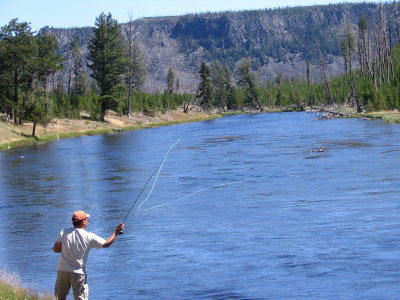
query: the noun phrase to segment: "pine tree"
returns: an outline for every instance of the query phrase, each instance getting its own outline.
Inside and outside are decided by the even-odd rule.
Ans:
[[[51,105],[46,95],[46,89],[47,81],[49,76],[62,68],[62,58],[56,53],[57,43],[54,36],[43,34],[34,36],[29,25],[25,22],[19,23],[17,19],[12,19],[9,24],[1,28],[0,35],[0,101],[6,112],[14,121],[14,123],[21,123],[29,117],[29,111],[37,113],[40,108],[49,116]],[[34,110],[27,108],[34,107]],[[44,97],[40,96],[44,93]]]
[[[57,42],[54,36],[49,34],[41,34],[36,37],[38,46],[38,52],[35,61],[36,66],[35,67],[37,73],[37,77],[38,83],[45,89],[47,85],[47,80],[49,76],[62,68],[62,64],[63,60],[57,52],[58,46]]]
[[[204,61],[201,65],[199,73],[200,75],[200,80],[197,97],[200,98],[200,104],[203,108],[208,109],[212,107],[212,103],[213,91],[211,83],[211,73],[210,69]]]
[[[27,103],[24,109],[22,117],[25,121],[33,122],[32,134],[33,138],[35,136],[37,124],[47,125],[51,121],[51,117],[48,111],[49,100],[44,90],[34,92],[34,97],[35,101],[31,101]]]
[[[256,79],[255,74],[251,72],[251,63],[249,59],[243,59],[237,64],[236,71],[238,79],[237,82],[238,86],[246,89],[246,98],[247,104],[261,111],[263,110],[262,106],[260,102],[259,95],[256,86]]]
[[[21,100],[24,93],[28,92],[32,79],[33,59],[37,53],[37,44],[30,27],[27,22],[18,23],[18,19],[12,19],[9,24],[1,28],[0,37],[0,68],[1,100],[6,112],[15,123],[18,123],[22,106]]]
[[[221,107],[223,110],[228,109],[228,98],[232,96],[231,91],[231,76],[229,68],[227,66],[223,66],[220,61],[214,61],[211,67],[212,82],[213,86],[214,94],[214,98],[215,105]],[[229,101],[230,106],[233,105],[232,101]]]
[[[165,92],[168,94],[172,94],[174,92],[175,78],[174,72],[173,72],[171,68],[169,68],[167,75],[167,88]]]
[[[73,107],[78,108],[78,97],[83,94],[81,90],[82,72],[83,72],[82,57],[79,47],[78,41],[76,37],[74,37],[70,45],[70,50],[71,54],[72,64],[70,72],[70,78],[69,82],[70,82],[68,89],[71,96],[71,103]]]
[[[101,110],[103,119],[106,109],[115,109],[118,105],[118,100],[116,94],[122,87],[123,75],[126,71],[127,60],[125,56],[125,50],[120,31],[120,26],[116,20],[112,18],[111,12],[107,15],[102,13],[96,19],[93,38],[90,41],[88,45],[89,54],[88,59],[92,62],[87,65],[92,71],[91,77],[95,79],[100,90],[101,102]]]

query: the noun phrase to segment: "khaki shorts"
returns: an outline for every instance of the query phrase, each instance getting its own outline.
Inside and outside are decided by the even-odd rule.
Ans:
[[[88,300],[88,296],[89,290],[88,285],[86,279],[86,275],[82,274],[75,273],[62,271],[57,271],[57,278],[55,288],[55,297],[58,299],[62,299],[66,298],[72,286],[74,298],[76,300]]]

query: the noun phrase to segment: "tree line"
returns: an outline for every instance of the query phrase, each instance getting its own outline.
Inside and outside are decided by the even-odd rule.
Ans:
[[[229,69],[216,61],[209,66],[202,64],[200,72],[200,84],[198,96],[203,107],[218,106],[224,109],[242,109],[249,108],[262,111],[264,107],[278,107],[282,109],[302,109],[306,106],[319,105],[345,105],[355,108],[357,112],[400,109],[400,46],[392,41],[400,41],[400,15],[398,4],[395,0],[392,5],[378,4],[377,15],[372,18],[361,13],[356,29],[348,21],[343,28],[341,43],[341,52],[344,68],[344,74],[335,78],[331,78],[328,72],[328,59],[317,40],[315,50],[318,56],[319,79],[312,78],[311,71],[311,62],[307,63],[306,74],[302,76],[285,77],[281,75],[262,83],[258,82],[257,69],[256,65],[252,59],[243,59],[238,62],[234,70],[235,85],[230,81]]]
[[[35,35],[28,23],[14,19],[0,29],[0,111],[16,124],[21,124],[26,121],[34,122],[33,135],[37,124],[46,124],[54,117],[79,118],[81,110],[88,112],[93,119],[103,120],[107,110],[113,110],[121,114],[131,115],[132,111],[153,114],[182,106],[185,112],[193,105],[199,105],[206,110],[263,110],[267,108],[292,109],[302,109],[306,106],[344,104],[354,107],[357,111],[391,109],[398,109],[400,105],[400,50],[398,45],[392,45],[392,34],[400,41],[400,21],[397,2],[393,2],[390,12],[384,10],[388,7],[381,5],[372,26],[365,14],[359,17],[358,27],[353,29],[349,22],[343,29],[341,49],[345,73],[339,77],[330,78],[327,69],[327,57],[317,42],[315,49],[319,54],[319,79],[312,78],[310,61],[304,76],[285,77],[279,74],[276,78],[261,82],[258,75],[259,64],[251,58],[243,58],[233,67],[218,60],[202,63],[198,71],[199,84],[194,94],[179,94],[179,78],[175,77],[173,65],[166,75],[166,88],[164,92],[151,94],[143,92],[143,86],[146,76],[146,68],[139,45],[135,40],[136,34],[131,21],[124,28],[109,14],[102,14],[96,18],[93,36],[88,45],[88,56],[83,58],[77,37],[69,45],[68,57],[62,57],[57,51],[57,42],[53,36],[44,33]],[[72,60],[65,79],[56,73],[63,69],[65,59]],[[391,15],[396,25],[396,33],[388,23]],[[91,74],[86,73],[84,66],[86,60]]]
[[[139,46],[135,41],[135,34],[131,21],[125,29],[126,39],[123,39],[121,32],[122,27],[111,15],[102,13],[96,20],[93,36],[89,43],[87,57],[82,56],[77,36],[73,39],[69,46],[68,57],[62,57],[57,51],[58,47],[55,37],[49,34],[43,33],[35,35],[30,26],[27,22],[19,22],[16,18],[0,29],[0,112],[16,124],[21,124],[28,121],[33,122],[33,135],[35,135],[36,124],[46,124],[54,117],[80,118],[80,111],[87,111],[93,119],[103,120],[107,110],[113,110],[119,113],[130,115],[132,111],[136,111],[153,114],[157,111],[163,111],[173,109],[185,102],[189,102],[188,95],[182,95],[169,92],[154,94],[147,94],[142,91],[143,84],[145,80],[145,67]],[[66,78],[58,74],[65,68],[64,61],[72,61],[68,68]],[[90,73],[85,72],[84,64],[86,60]]]

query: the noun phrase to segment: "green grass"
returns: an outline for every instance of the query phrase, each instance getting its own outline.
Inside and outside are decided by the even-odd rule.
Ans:
[[[400,124],[400,114],[396,113],[386,112],[372,112],[368,113],[364,113],[358,114],[353,115],[356,117],[367,118],[378,119],[382,120],[386,123],[391,124]]]
[[[9,149],[16,148],[16,147],[25,145],[33,143],[37,141],[33,138],[29,138],[31,139],[24,139],[19,141],[3,144],[0,145],[0,151]]]
[[[384,115],[382,118],[382,120],[389,124],[400,124],[400,114],[387,114],[389,115]]]
[[[114,133],[116,129],[110,128],[104,128],[100,129],[94,129],[81,132],[76,132],[56,133],[46,134],[35,137],[27,136],[21,140],[14,142],[2,144],[0,146],[0,151],[14,148],[39,142],[53,141],[58,139],[73,138],[83,136],[97,135],[104,134]],[[129,126],[120,128],[121,130],[126,131],[130,131],[148,128],[162,127],[165,126],[181,124],[185,123],[203,121],[217,118],[222,116],[220,115],[211,115],[208,117],[196,117],[178,121],[174,121],[154,123],[138,125]]]
[[[3,300],[50,300],[55,298],[50,296],[46,296],[34,291],[29,290],[19,285],[19,279],[16,275],[5,273],[4,271],[0,271],[0,299]]]

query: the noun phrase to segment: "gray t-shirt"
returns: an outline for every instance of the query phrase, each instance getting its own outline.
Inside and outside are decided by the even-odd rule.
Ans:
[[[62,243],[62,250],[60,260],[58,266],[59,271],[73,272],[74,273],[85,274],[86,272],[85,266],[88,258],[89,250],[92,248],[100,248],[107,241],[93,233],[89,232],[84,229],[80,228],[69,228],[61,231],[57,241]]]

